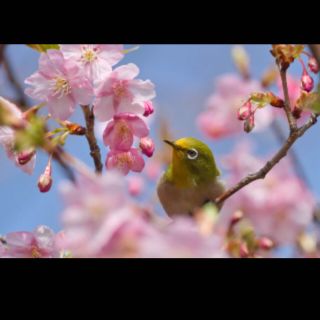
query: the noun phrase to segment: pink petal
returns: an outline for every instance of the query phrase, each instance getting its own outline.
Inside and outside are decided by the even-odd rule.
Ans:
[[[77,44],[78,45],[60,45],[60,50],[65,58],[68,59],[74,59],[75,61],[79,59],[81,59],[82,54],[81,45]]]
[[[113,105],[113,98],[110,94],[110,96],[97,97],[94,102],[94,113],[96,118],[100,121],[107,121],[111,119],[115,113]]]
[[[34,99],[45,101],[46,101],[49,96],[50,96],[52,92],[51,85],[51,81],[38,72],[36,72],[26,79],[25,82],[27,84],[33,86],[26,89],[25,92],[26,94]]]
[[[22,247],[26,247],[34,245],[36,242],[36,240],[34,236],[31,232],[13,232],[6,235],[6,240],[8,244],[8,245],[13,246]]]
[[[109,145],[111,149],[126,151],[130,150],[131,147],[133,143],[133,135],[132,130],[129,124],[124,120],[114,120],[110,122],[109,122],[103,134],[103,140],[105,145]]]
[[[112,68],[111,65],[100,59],[88,65],[87,66],[87,73],[88,77],[92,83],[96,86],[100,85],[108,76],[112,72]]]
[[[130,82],[129,87],[129,89],[133,95],[134,99],[133,98],[133,103],[139,102],[143,102],[148,101],[152,99],[156,96],[154,88],[154,84],[149,80],[144,81],[139,79]]]
[[[116,68],[113,72],[117,75],[117,79],[122,80],[130,80],[135,78],[139,73],[139,69],[135,64],[131,63],[128,63],[130,64],[119,66],[121,67]]]
[[[48,106],[49,110],[53,117],[57,118],[61,120],[65,120],[69,118],[74,111],[76,104],[75,102],[70,95],[69,95],[58,98],[53,98],[48,102]]]
[[[73,87],[72,90],[72,94],[75,100],[76,101],[81,105],[87,105],[91,104],[93,97],[93,90],[91,87],[85,86],[81,86],[83,87]]]
[[[105,165],[106,165],[107,169],[115,169],[120,171],[123,175],[127,175],[130,169],[131,161],[133,160],[131,160],[129,152],[113,151],[111,150],[108,154]]]
[[[61,74],[60,75],[64,73],[64,59],[62,53],[58,50],[49,49],[46,53],[42,53],[40,56],[39,61],[39,72],[49,78],[52,78],[59,74]]]
[[[144,104],[142,103],[135,103],[133,104],[130,100],[126,99],[122,99],[117,107],[117,113],[132,113],[136,114],[143,115],[145,111]]]
[[[99,54],[99,58],[103,59],[104,60],[109,64],[112,66],[119,62],[124,56],[123,52],[122,54],[123,49],[123,45],[100,45],[101,52]]]
[[[140,172],[143,170],[145,163],[143,158],[141,154],[138,149],[134,148],[132,148],[131,151],[132,160],[131,170],[135,172]]]

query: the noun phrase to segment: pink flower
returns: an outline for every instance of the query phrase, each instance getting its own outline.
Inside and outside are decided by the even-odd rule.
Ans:
[[[87,44],[83,45],[60,45],[61,51],[65,58],[74,62],[78,65],[80,69],[84,69],[85,76],[95,85],[100,83],[101,81],[105,79],[112,70],[112,66],[119,62],[124,56],[123,51],[123,45],[92,44]]]
[[[128,186],[130,195],[135,196],[139,196],[143,191],[145,183],[144,178],[139,175],[132,175],[128,177]]]
[[[198,127],[210,138],[217,139],[229,136],[243,131],[243,125],[237,118],[237,112],[240,107],[248,98],[251,93],[264,91],[258,81],[250,80],[244,80],[236,75],[230,74],[226,74],[219,77],[216,82],[214,94],[209,97],[206,110],[200,114],[197,120]],[[273,121],[273,113],[272,109],[267,107],[257,111],[255,116],[256,132],[265,128]]]
[[[4,238],[5,244],[2,244],[2,257],[13,258],[46,258],[59,257],[59,252],[55,245],[55,240],[54,232],[49,228],[45,226],[39,226],[32,232],[14,232],[7,234]]]
[[[312,90],[314,86],[314,82],[312,78],[308,73],[306,69],[305,68],[301,77],[301,88],[304,90],[308,92],[312,91]]]
[[[89,81],[84,77],[83,72],[73,60],[65,60],[61,52],[57,50],[49,50],[45,53],[42,53],[39,60],[39,70],[25,80],[25,83],[32,86],[25,90],[26,94],[35,99],[42,101],[47,102],[49,110],[52,115],[62,120],[68,119],[74,111],[77,104],[86,105],[90,103],[93,97],[93,89]]]
[[[144,154],[148,157],[152,157],[152,156],[154,152],[155,148],[153,140],[149,137],[145,137],[140,140],[139,146],[143,154]]]
[[[299,234],[311,223],[312,219],[315,202],[313,195],[309,192],[303,182],[292,173],[291,164],[286,158],[280,161],[263,180],[256,181],[242,189],[229,199],[225,203],[220,215],[221,220],[220,223],[225,223],[225,220],[230,220],[230,215],[238,209],[241,209],[244,213],[244,217],[248,218],[252,224],[257,235],[267,237],[279,244],[290,244],[294,242]],[[248,174],[254,172],[263,166],[266,160],[257,158],[251,155],[249,145],[239,145],[234,152],[227,156],[223,161],[230,173],[228,184],[232,185]]]
[[[145,102],[149,101],[155,97],[154,84],[149,80],[144,81],[139,79],[134,79],[139,73],[139,68],[134,64],[130,63],[130,64],[120,66],[113,71],[98,88],[96,94],[96,98],[94,102],[94,111],[95,115],[99,121],[106,121],[111,119],[116,113],[134,113],[143,115],[145,112]]]
[[[124,113],[114,115],[113,120],[110,121],[104,131],[103,136],[103,140],[105,145],[109,145],[111,150],[128,151],[132,147],[133,141],[134,136],[141,138],[147,136],[149,133],[149,129],[145,122],[135,114]]]
[[[194,219],[182,217],[176,219],[171,223],[165,227],[159,228],[154,232],[149,234],[148,237],[143,238],[140,243],[140,257],[149,258],[213,258],[225,257],[227,256],[223,249],[223,237],[213,234],[206,236],[202,235],[199,231],[199,229],[194,220]]]
[[[65,202],[65,208],[62,214],[62,220],[64,227],[63,237],[59,238],[59,247],[71,251],[71,255],[75,257],[99,257],[124,256],[129,255],[130,250],[136,247],[138,239],[149,227],[145,220],[145,214],[129,200],[124,177],[115,172],[109,172],[104,175],[90,178],[89,177],[79,176],[76,184],[66,182],[61,189]]]
[[[14,149],[15,134],[14,130],[9,127],[5,126],[0,126],[0,143],[4,148],[9,159],[13,161],[15,165],[22,169],[25,173],[32,174],[34,169],[36,156],[34,150],[27,150],[20,153],[16,152]],[[11,113],[12,116],[20,119],[24,118],[22,112],[12,103],[0,96],[0,108],[4,108],[5,112]]]
[[[51,170],[52,172],[51,165],[51,159],[50,157],[47,165],[43,174],[41,174],[38,180],[38,185],[39,191],[43,193],[48,192],[51,188],[53,180],[52,181],[52,177]]]
[[[122,173],[122,174],[127,175],[130,171],[137,172],[141,172],[143,169],[145,164],[142,156],[138,149],[134,148],[132,148],[128,151],[124,151],[112,150],[108,153],[105,165],[106,165],[107,169],[115,169]]]

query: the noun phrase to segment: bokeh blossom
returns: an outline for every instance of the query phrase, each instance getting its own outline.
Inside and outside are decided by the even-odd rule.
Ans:
[[[20,152],[15,151],[14,149],[15,133],[13,129],[7,126],[0,126],[0,145],[2,145],[9,159],[13,161],[17,167],[18,167],[28,174],[32,174],[34,169],[36,156],[35,152],[32,150],[27,150]],[[22,120],[23,118],[23,114],[17,106],[0,96],[0,107],[2,111],[8,113],[13,117]]]
[[[55,235],[53,231],[46,226],[42,225],[36,228],[33,232],[26,232],[22,231],[9,233],[3,237],[0,246],[0,257],[5,258],[56,258],[60,256],[60,253],[55,243]]]
[[[291,162],[287,159],[283,159],[264,179],[256,181],[240,190],[227,201],[221,211],[221,219],[220,223],[226,223],[231,213],[239,209],[243,211],[245,217],[249,219],[258,235],[267,237],[279,244],[291,244],[296,241],[297,236],[311,223],[315,204],[315,199],[305,185],[292,171]],[[251,153],[251,147],[247,144],[239,144],[232,153],[225,157],[223,162],[229,174],[228,180],[228,184],[232,185],[248,174],[258,170],[265,164],[265,159],[261,159],[254,157]]]
[[[243,125],[237,118],[237,111],[248,98],[252,92],[259,92],[264,91],[258,81],[254,80],[243,80],[240,76],[232,74],[224,74],[216,79],[214,92],[208,99],[205,110],[198,116],[197,123],[200,130],[207,136],[214,139],[224,138],[243,131]],[[256,131],[266,128],[273,120],[273,109],[266,107],[258,111],[255,116],[255,123]]]
[[[59,50],[53,50],[49,49],[46,53],[42,53],[39,60],[39,70],[25,80],[25,83],[31,86],[26,89],[25,93],[31,97],[42,102],[46,102],[52,116],[64,120],[70,117],[76,108],[77,104],[86,105],[91,103],[93,96],[93,88],[88,79],[83,74],[83,70],[72,60],[66,60],[63,55]]]

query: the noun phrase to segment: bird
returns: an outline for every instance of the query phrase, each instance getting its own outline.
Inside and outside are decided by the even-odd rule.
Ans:
[[[220,179],[221,173],[217,166],[212,152],[206,144],[199,140],[192,137],[185,137],[175,141],[163,140],[167,144],[172,147],[172,157],[171,162],[168,167],[159,180],[157,187],[157,193],[161,204],[169,217],[173,217],[181,215],[189,215],[193,216],[196,210],[209,202],[215,203],[215,199],[225,191],[225,185]],[[222,205],[221,203],[216,208],[221,209]]]

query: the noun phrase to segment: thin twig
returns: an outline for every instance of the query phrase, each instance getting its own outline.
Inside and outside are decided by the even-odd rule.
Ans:
[[[97,141],[94,132],[94,114],[92,108],[91,110],[89,106],[82,106],[83,112],[85,117],[86,125],[86,136],[90,149],[90,154],[93,159],[95,167],[95,171],[100,174],[102,171],[103,166],[102,166],[100,149],[97,143]]]
[[[216,199],[215,202],[218,204],[220,204],[235,193],[247,185],[254,181],[259,179],[263,179],[267,174],[280,160],[286,156],[289,150],[296,140],[302,136],[303,136],[306,131],[317,122],[318,114],[313,114],[307,122],[300,128],[290,133],[290,134],[283,146],[280,149],[260,170],[254,173],[250,174],[244,178],[237,184],[229,189]]]
[[[3,48],[2,58],[2,62],[4,69],[6,72],[8,79],[12,85],[16,92],[17,96],[17,104],[19,104],[19,107],[23,110],[27,109],[27,101],[24,94],[24,91],[16,76],[12,66],[10,60],[7,55],[5,50]]]
[[[61,167],[65,173],[68,179],[72,181],[73,182],[75,182],[75,178],[74,173],[70,166],[69,167],[68,161],[65,160],[63,156],[65,153],[65,151],[60,147],[56,147],[56,149],[52,154],[53,159],[57,161],[57,162]]]
[[[291,148],[289,152],[289,156],[297,174],[303,180],[307,186],[311,189],[311,184],[303,167],[294,149],[295,148]],[[280,125],[277,120],[278,119],[275,119],[272,124],[272,128],[275,135],[281,145],[286,142],[286,137]]]
[[[297,125],[296,120],[293,115],[291,111],[290,99],[289,97],[287,81],[286,70],[282,70],[279,66],[280,76],[281,78],[284,95],[285,100],[284,103],[284,108],[287,118],[289,125],[290,131],[291,133],[297,130]]]

